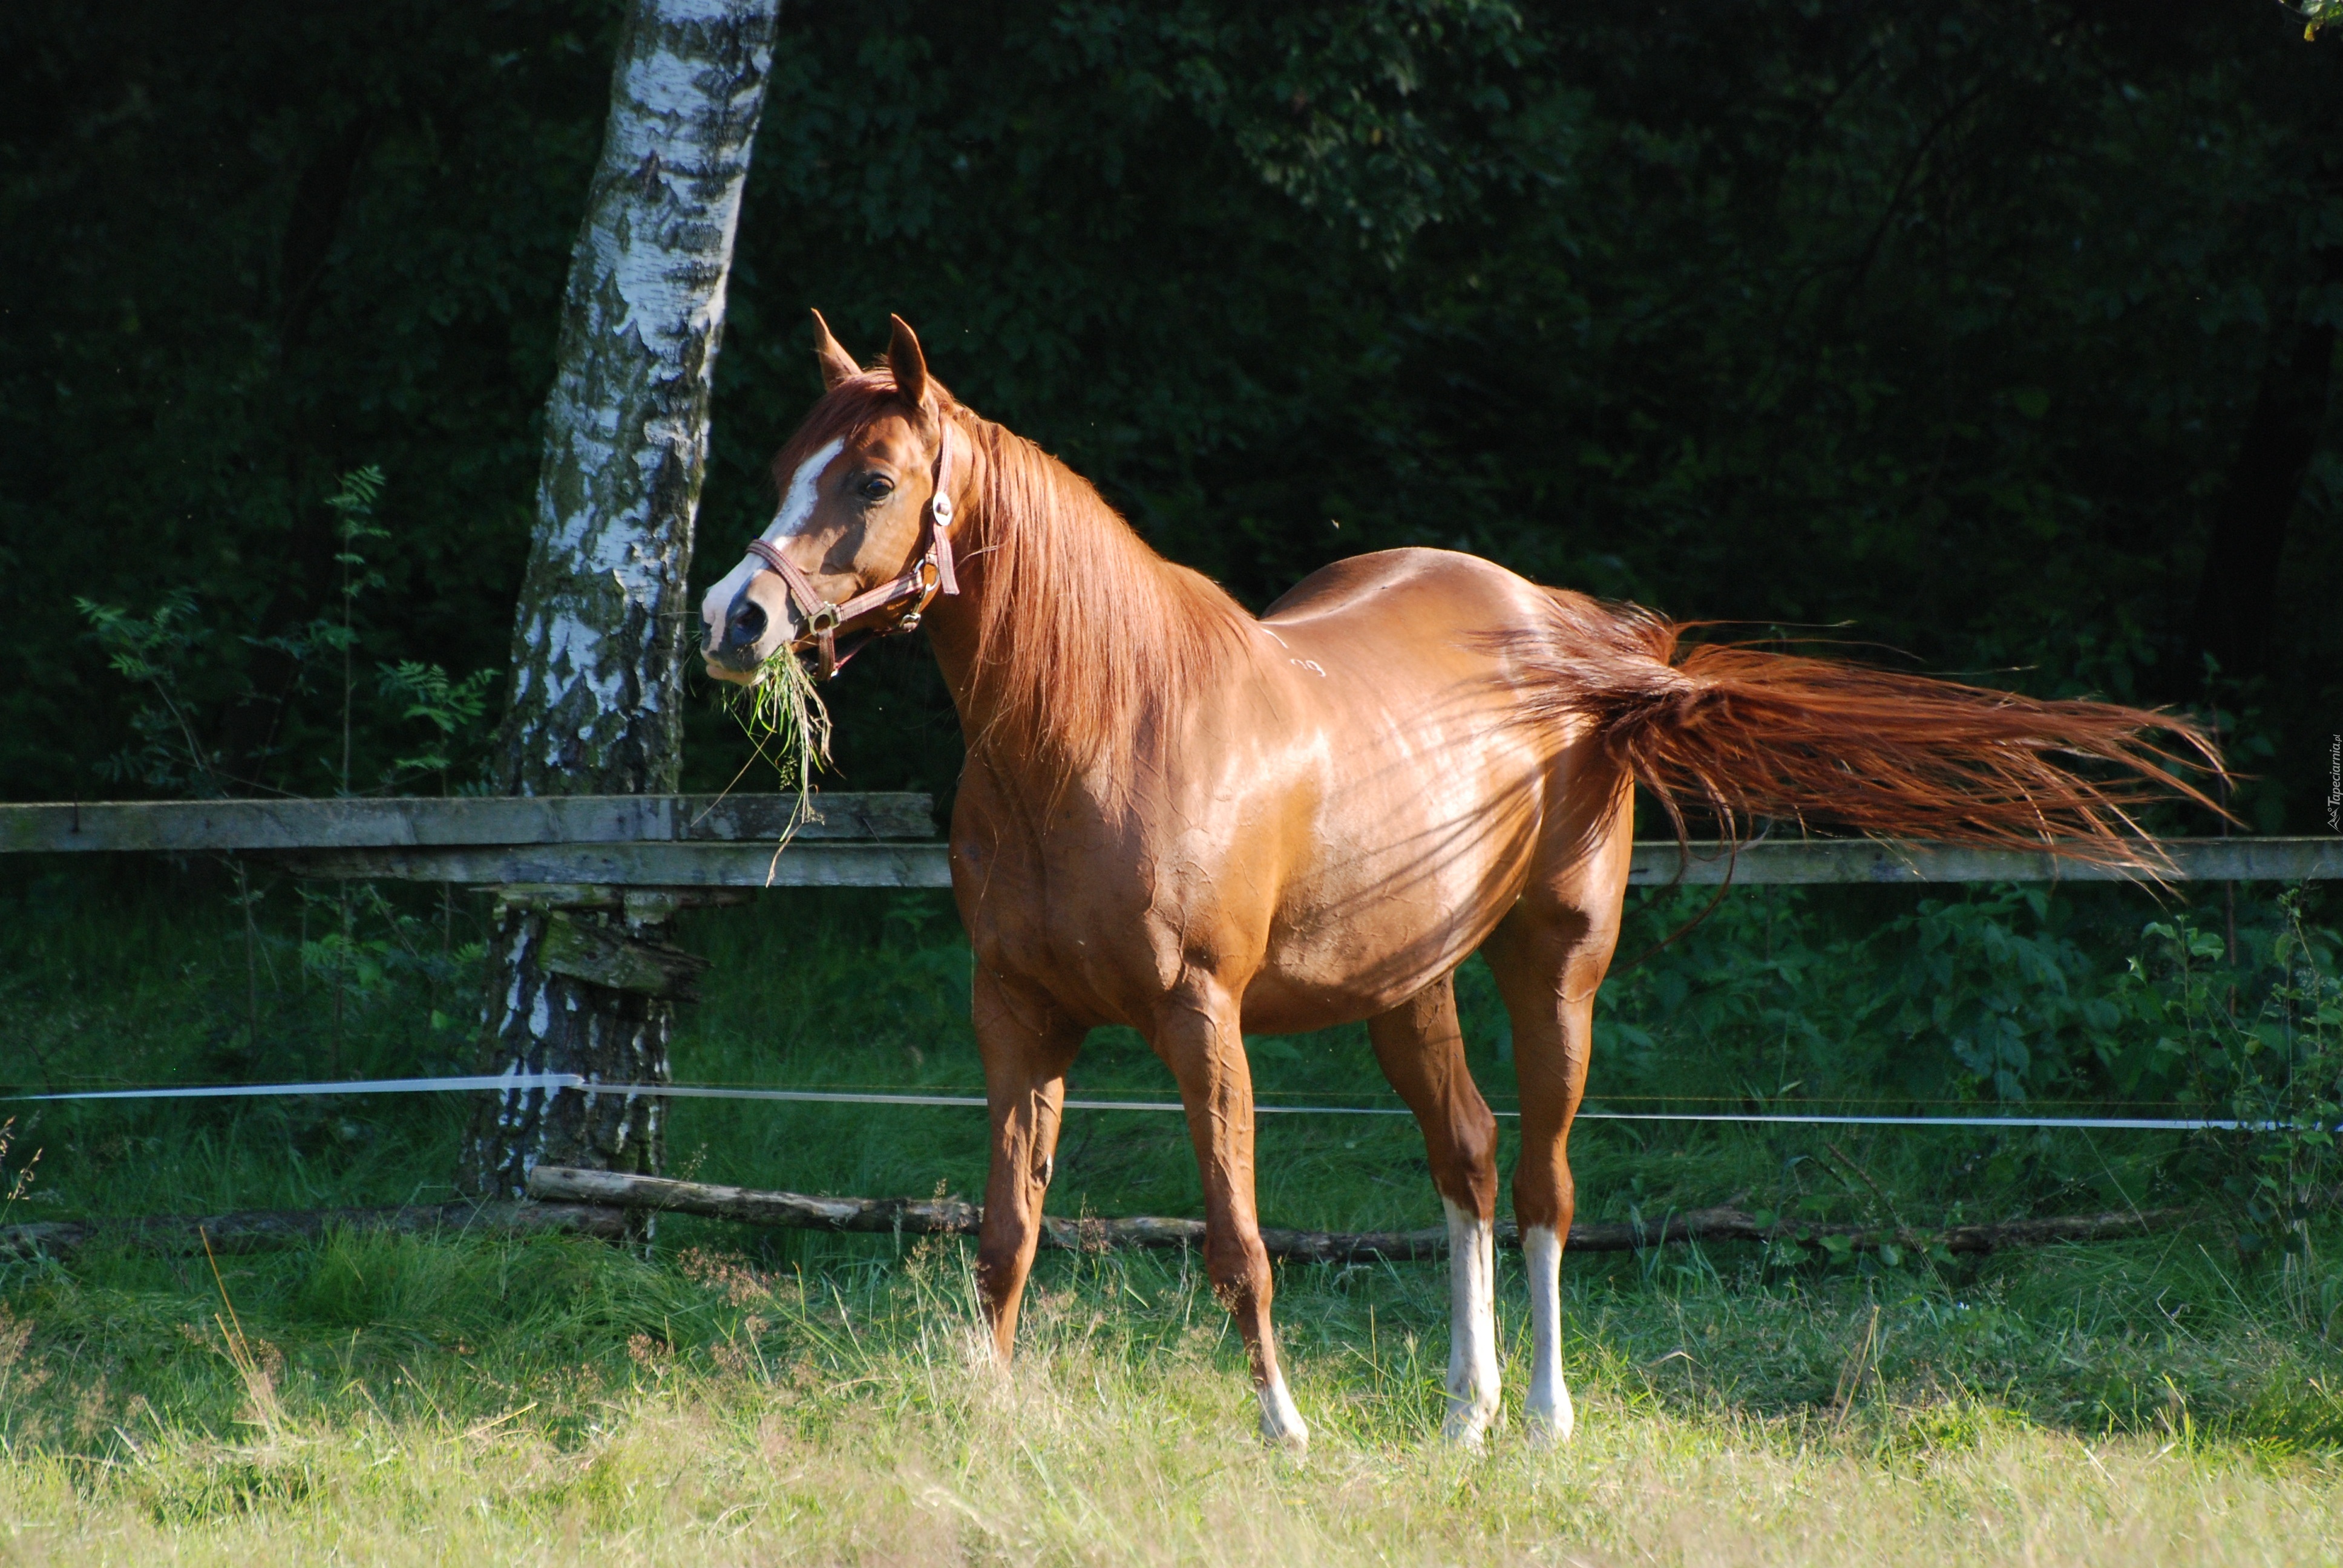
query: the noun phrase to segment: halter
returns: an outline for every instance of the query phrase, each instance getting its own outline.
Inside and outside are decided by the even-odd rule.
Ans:
[[[824,599],[804,572],[787,559],[777,546],[762,538],[750,539],[747,551],[781,578],[787,596],[816,642],[820,679],[829,681],[870,639],[915,630],[936,594],[958,595],[950,533],[955,511],[948,488],[952,426],[939,413],[940,437],[931,472],[932,492],[922,516],[926,548],[906,572],[840,603]],[[848,643],[842,655],[836,646],[836,633],[843,624],[871,612],[886,610],[908,601],[916,601],[889,625],[862,628]]]

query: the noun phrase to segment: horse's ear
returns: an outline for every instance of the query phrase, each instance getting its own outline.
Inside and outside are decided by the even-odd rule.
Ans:
[[[860,374],[860,367],[832,335],[820,311],[811,310],[815,352],[826,390],[834,389],[843,382]]]
[[[929,392],[930,379],[922,350],[912,328],[899,316],[891,316],[892,336],[888,355],[888,361],[900,394],[917,409],[924,407]]]

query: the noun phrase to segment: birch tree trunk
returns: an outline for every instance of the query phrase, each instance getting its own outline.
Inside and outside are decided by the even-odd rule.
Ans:
[[[529,560],[515,621],[512,699],[501,736],[501,787],[514,794],[674,792],[679,780],[683,669],[695,621],[684,598],[707,443],[709,396],[739,204],[769,75],[779,0],[631,0],[618,45],[607,131],[568,276]],[[485,1071],[575,1072],[594,1081],[665,1082],[675,1006],[689,980],[644,981],[644,974],[689,975],[663,948],[672,903],[598,890],[545,890],[499,902],[482,1025]],[[520,1197],[536,1161],[651,1173],[661,1163],[663,1103],[633,1096],[527,1089],[483,1099],[466,1141],[460,1182],[477,1195]]]

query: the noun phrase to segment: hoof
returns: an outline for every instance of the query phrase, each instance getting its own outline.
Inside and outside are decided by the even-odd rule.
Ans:
[[[1297,1422],[1290,1427],[1282,1426],[1264,1416],[1259,1424],[1262,1440],[1267,1446],[1295,1456],[1306,1455],[1309,1446],[1309,1434],[1306,1423]]]
[[[1309,1438],[1308,1427],[1296,1408],[1282,1377],[1257,1391],[1260,1407],[1260,1432],[1265,1444],[1298,1455],[1307,1452]]]
[[[1485,1417],[1477,1419],[1460,1413],[1452,1413],[1443,1421],[1443,1440],[1455,1447],[1470,1452],[1478,1452],[1484,1446],[1485,1439],[1493,1422]]]
[[[1546,1448],[1559,1447],[1569,1442],[1574,1431],[1574,1408],[1565,1389],[1551,1407],[1534,1405],[1528,1412],[1527,1424],[1531,1442],[1536,1446]]]
[[[1443,1438],[1450,1443],[1464,1449],[1476,1451],[1481,1448],[1498,1414],[1497,1400],[1493,1395],[1468,1402],[1453,1400],[1443,1424]]]

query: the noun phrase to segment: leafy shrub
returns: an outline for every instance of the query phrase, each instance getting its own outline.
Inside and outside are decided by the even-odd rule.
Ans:
[[[1665,1091],[1696,1070],[1706,1098],[1725,1085],[1747,1102],[1863,1097],[1899,1089],[1910,1098],[2019,1102],[2045,1099],[2232,1106],[2240,1120],[2288,1120],[2298,1112],[2275,1086],[2274,1064],[2317,1051],[2338,937],[2314,922],[2308,893],[2237,900],[2236,950],[2181,912],[2135,928],[2124,891],[2003,885],[1947,898],[1922,897],[1882,918],[1869,890],[1815,894],[1796,887],[1736,890],[1700,918],[1712,895],[1694,890],[1665,890],[1634,900],[1601,1015],[1604,1050],[1642,1090]]]

